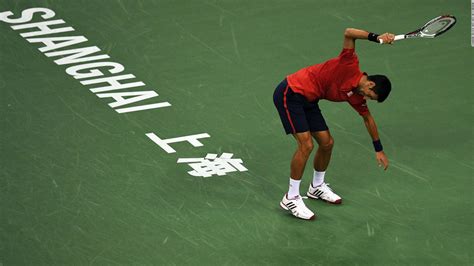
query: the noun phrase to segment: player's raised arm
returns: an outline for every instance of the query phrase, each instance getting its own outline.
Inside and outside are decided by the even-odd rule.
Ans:
[[[354,49],[355,47],[355,40],[358,39],[366,39],[379,43],[379,40],[382,39],[384,44],[392,44],[394,40],[395,36],[394,34],[390,33],[385,33],[381,35],[380,35],[363,30],[351,28],[347,28],[344,33],[344,39],[343,48],[348,49]]]
[[[368,114],[363,116],[364,122],[365,125],[373,141],[374,148],[376,153],[376,157],[378,164],[384,168],[385,171],[388,167],[389,163],[388,159],[383,151],[383,148],[378,134],[377,127],[373,118],[370,113]]]

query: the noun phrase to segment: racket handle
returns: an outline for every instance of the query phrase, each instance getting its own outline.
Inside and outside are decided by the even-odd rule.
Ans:
[[[394,39],[394,41],[402,40],[405,39],[405,35],[401,34],[403,35],[396,35]]]
[[[396,41],[400,40],[405,39],[405,35],[401,34],[403,35],[397,35],[394,37],[394,41]],[[383,44],[383,40],[381,38],[379,41],[380,44]]]

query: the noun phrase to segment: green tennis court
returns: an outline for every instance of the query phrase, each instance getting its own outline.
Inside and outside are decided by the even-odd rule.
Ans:
[[[50,36],[82,36],[88,40],[66,48],[39,51],[45,45],[28,39],[48,36],[21,36],[32,28],[11,28],[15,25],[0,20],[0,157],[0,265],[101,265],[118,264],[183,265],[473,265],[473,171],[474,167],[473,122],[474,49],[470,40],[471,18],[469,1],[423,0],[419,1],[241,0],[114,0],[92,1],[41,0],[35,1],[5,0],[0,2],[0,12],[12,11],[12,18],[19,18],[24,10],[36,7],[55,11],[54,18],[43,19],[40,12],[28,23],[61,19],[65,22],[50,28],[71,27],[75,30]],[[359,115],[346,103],[319,102],[335,141],[333,156],[325,178],[344,199],[344,204],[337,206],[318,201],[304,201],[319,217],[314,221],[300,220],[281,210],[278,203],[288,187],[289,164],[295,145],[293,138],[285,135],[272,100],[273,90],[285,76],[301,68],[337,56],[342,48],[343,30],[350,27],[377,32],[405,33],[442,14],[454,14],[458,21],[452,30],[433,40],[421,39],[399,41],[392,46],[358,40],[356,48],[362,71],[386,74],[392,81],[392,94],[384,104],[368,103],[377,124],[390,165],[386,172],[377,167],[370,137]],[[143,82],[141,87],[119,89],[123,92],[143,91],[141,95],[111,94],[118,91],[90,91],[104,84],[81,82],[101,77],[78,78],[65,71],[70,67],[58,51],[86,46],[99,48],[106,61],[120,64],[124,71],[108,75],[134,75],[126,82]],[[231,156],[232,170],[202,173],[192,168],[192,161],[207,156]],[[312,170],[309,162],[301,185],[304,191],[311,180]],[[136,102],[128,104],[124,98],[134,98]]]

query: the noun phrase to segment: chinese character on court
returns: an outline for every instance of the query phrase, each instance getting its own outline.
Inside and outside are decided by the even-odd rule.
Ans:
[[[188,172],[191,176],[205,177],[209,177],[213,175],[221,176],[226,175],[226,173],[239,171],[241,172],[249,170],[242,165],[243,161],[239,159],[232,158],[233,154],[231,153],[224,153],[219,157],[217,157],[217,154],[208,153],[205,158],[179,158],[177,163],[187,163],[193,170]]]

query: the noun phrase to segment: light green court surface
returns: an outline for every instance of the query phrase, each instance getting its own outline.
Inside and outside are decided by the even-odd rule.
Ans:
[[[125,67],[124,73],[134,75],[160,96],[147,102],[170,102],[171,107],[121,114],[108,106],[112,99],[98,97],[65,72],[66,66],[59,66],[37,49],[41,44],[29,43],[6,23],[0,21],[0,151],[0,265],[105,265],[109,264],[200,265],[248,264],[259,265],[473,265],[473,61],[474,49],[470,45],[470,2],[457,0],[387,1],[274,0],[118,1],[27,1],[5,0],[0,2],[0,12],[11,11],[17,14],[29,7],[48,7],[56,12],[55,19],[62,19],[76,30],[71,34],[85,36],[90,46],[96,46]],[[458,21],[452,30],[433,40],[405,40],[388,47],[358,40],[357,49],[362,70],[372,74],[383,73],[392,78],[393,92],[384,104],[370,103],[370,108],[380,130],[382,141],[391,164],[386,173],[377,167],[371,141],[360,117],[345,103],[320,102],[321,108],[336,141],[327,180],[344,199],[343,205],[337,206],[306,200],[307,205],[319,215],[314,222],[302,221],[279,209],[278,203],[288,187],[289,163],[295,144],[293,138],[285,135],[272,101],[273,89],[285,76],[301,68],[335,56],[341,51],[344,28],[351,27],[382,33],[388,31],[400,34],[415,29],[431,18],[445,13],[455,15]],[[233,153],[249,171],[205,178],[189,176],[190,166],[176,163],[178,158],[204,157],[208,153]],[[206,132],[212,137],[201,139],[204,146],[196,147],[184,142],[171,145],[178,153],[168,154],[144,135],[151,132],[164,139]],[[302,192],[306,191],[312,174],[309,162],[302,184]]]

